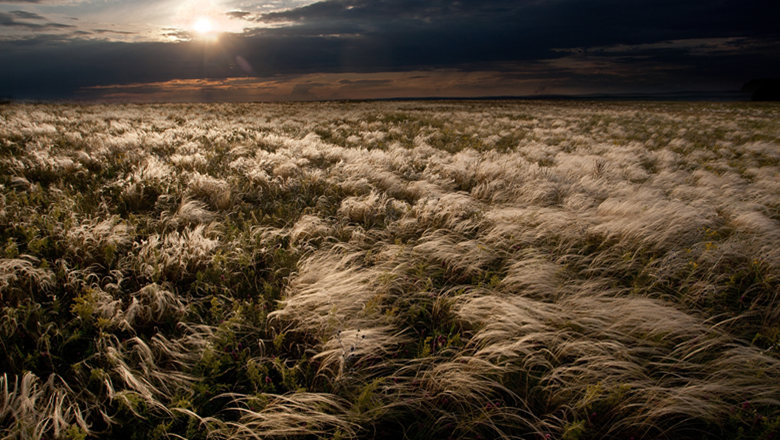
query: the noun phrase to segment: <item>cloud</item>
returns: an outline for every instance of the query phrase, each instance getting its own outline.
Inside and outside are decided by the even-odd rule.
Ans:
[[[653,81],[657,83],[667,79],[681,82],[687,74],[692,89],[700,88],[702,80],[707,81],[720,82],[722,87],[726,78],[734,78],[733,88],[737,88],[737,82],[744,82],[751,78],[769,74],[780,66],[780,59],[776,55],[780,46],[780,37],[759,39],[747,37],[731,37],[727,38],[708,38],[669,40],[646,44],[564,48],[552,50],[565,55],[544,60],[545,65],[579,76],[591,76],[634,78],[645,83]],[[714,80],[720,76],[720,81]]]
[[[88,1],[90,0],[0,0],[0,4],[32,4],[55,5],[72,5]]]
[[[239,19],[243,19],[249,15],[251,14],[251,13],[243,11],[230,11],[225,13],[228,17],[233,18]]]
[[[727,37],[748,35],[775,34],[776,22],[771,18],[780,14],[780,3],[769,4],[761,0],[746,0],[738,5],[731,2],[712,2],[708,0],[638,0],[628,3],[611,0],[591,0],[587,2],[576,0],[543,1],[489,0],[431,1],[415,0],[326,0],[295,9],[264,14],[255,19],[261,22],[286,24],[273,30],[276,34],[340,35],[351,34],[379,36],[398,36],[410,38],[420,35],[434,37],[434,41],[447,37],[455,37],[453,44],[464,42],[469,46],[484,46],[487,42],[511,49],[510,45],[560,47],[580,45],[585,47],[614,44],[643,44],[672,39]]]
[[[558,58],[566,55],[558,48],[603,48],[642,50],[663,49],[663,42],[687,42],[699,46],[687,48],[690,54],[716,51],[749,35],[757,39],[776,34],[775,23],[764,14],[755,14],[762,9],[767,12],[765,2],[749,0],[737,7],[728,3],[699,0],[642,0],[619,4],[611,0],[593,0],[586,2],[571,0],[545,1],[490,0],[432,1],[409,0],[326,0],[295,9],[264,14],[254,19],[273,27],[251,31],[256,37],[286,48],[314,48],[310,63],[313,69],[327,69],[315,53],[328,54],[334,68],[350,70],[416,69],[421,67],[438,68],[484,69],[486,64],[497,65]],[[768,7],[780,15],[780,3]],[[659,50],[655,55],[657,61],[664,61]],[[702,46],[714,42],[720,45]],[[287,56],[291,62],[297,56]]]
[[[25,11],[11,11],[7,13],[14,17],[19,19],[36,20],[43,20],[46,18],[38,14]]]
[[[108,33],[126,35],[134,35],[138,33],[136,32],[122,31],[115,30],[99,29],[92,29],[92,33],[93,32],[97,34],[104,34]]]
[[[185,30],[176,28],[164,28],[161,36],[171,39],[175,41],[188,41],[192,39],[193,35],[190,31]]]
[[[530,2],[521,2],[509,0],[488,0],[482,1],[472,0],[450,1],[394,0],[379,1],[363,0],[326,0],[290,10],[268,13],[258,17],[258,21],[273,22],[300,22],[362,20],[369,20],[381,17],[396,21],[409,20],[431,23],[445,19],[462,18],[498,17],[502,14],[513,14],[525,8]]]
[[[163,82],[108,85],[81,89],[79,96],[85,99],[152,102],[159,101],[202,101],[206,95],[217,96],[226,101],[268,101],[418,97],[454,96],[467,97],[531,94],[542,84],[555,85],[554,81],[513,78],[507,81],[500,72],[461,72],[448,70],[421,72],[338,73],[276,76],[271,78],[239,78],[172,80]]]
[[[89,0],[0,0],[0,4],[27,4],[50,5],[72,5],[88,1]]]
[[[756,49],[766,45],[765,41],[752,39],[747,37],[731,37],[727,38],[698,38],[692,39],[670,40],[651,43],[630,45],[626,44],[585,48],[580,47],[574,48],[564,48],[552,49],[557,52],[580,54],[616,54],[621,55],[681,51],[693,55],[715,55],[743,53],[752,49]]]
[[[217,42],[205,43],[181,28],[165,28],[155,34],[178,43],[89,41],[72,34],[67,42],[39,31],[57,29],[57,25],[5,13],[0,16],[0,25],[35,33],[17,41],[0,41],[0,65],[13,67],[0,70],[0,95],[75,97],[91,86],[164,83],[208,78],[215,81],[251,76],[260,82],[282,77],[310,78],[308,83],[287,81],[285,96],[303,99],[325,99],[342,96],[391,96],[393,90],[418,96],[424,83],[431,93],[462,93],[525,94],[540,90],[551,93],[603,90],[679,90],[691,87],[736,88],[753,77],[775,76],[780,67],[780,40],[773,17],[780,15],[780,1],[770,4],[757,0],[712,2],[708,0],[637,0],[632,2],[561,0],[325,0],[300,7],[258,15],[240,10],[218,12],[223,19],[241,25],[252,20],[259,28],[220,35]],[[95,40],[108,33],[108,26],[93,30]],[[223,87],[205,86],[211,94],[228,93]],[[327,75],[341,75],[342,84]],[[130,32],[135,29],[127,28],[114,34]],[[483,85],[469,82],[476,77]],[[402,82],[390,73],[402,75]]]
[[[20,28],[34,30],[48,30],[57,29],[72,28],[76,26],[57,23],[30,23],[16,20],[17,18],[26,19],[32,19],[39,20],[44,19],[44,17],[34,14],[21,11],[15,11],[7,13],[0,12],[0,27],[5,27]]]
[[[354,80],[344,79],[339,81],[339,85],[340,84],[346,85],[358,88],[363,87],[373,87],[383,85],[391,84],[393,81],[389,79],[359,80]],[[423,78],[426,76],[414,76],[408,78],[413,79]]]

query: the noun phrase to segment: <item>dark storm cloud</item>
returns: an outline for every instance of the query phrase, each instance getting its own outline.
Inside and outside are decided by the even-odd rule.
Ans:
[[[752,77],[772,77],[780,68],[780,33],[776,29],[776,17],[780,16],[780,2],[755,0],[637,0],[554,0],[326,0],[299,8],[257,16],[241,11],[226,12],[229,17],[272,25],[242,34],[225,35],[213,46],[196,42],[164,43],[122,43],[77,40],[54,44],[50,41],[0,42],[0,64],[16,67],[0,71],[0,95],[70,97],[82,87],[202,78],[229,78],[251,74],[265,79],[277,75],[421,71],[446,69],[461,72],[492,71],[507,81],[548,80],[553,85],[569,84],[571,88],[595,89],[720,88],[737,88]],[[52,25],[19,21],[20,17],[0,14],[0,25],[35,27]],[[186,40],[193,36],[180,29],[168,29],[164,35]],[[301,97],[310,95],[316,84],[301,84],[294,92]]]
[[[222,78],[240,76],[244,73],[233,59],[219,49],[191,42],[175,43],[131,43],[96,40],[67,39],[59,35],[43,34],[34,38],[14,41],[0,41],[0,65],[14,67],[0,69],[0,97],[18,97],[40,99],[65,99],[78,97],[78,91],[88,87],[105,85],[156,82],[180,78]]]
[[[774,18],[780,15],[780,2],[757,1],[645,0],[630,2],[610,0],[573,1],[463,0],[459,1],[375,0],[328,0],[292,10],[261,15],[257,20],[284,26],[256,31],[257,37],[290,49],[295,45],[308,55],[300,57],[294,52],[282,59],[293,67],[307,71],[335,69],[349,69],[360,71],[456,67],[463,70],[512,69],[518,64],[564,57],[564,53],[555,49],[650,45],[673,40],[727,38],[748,38],[778,48],[779,35]],[[681,69],[695,67],[696,47],[661,45],[645,55],[653,57],[653,62]],[[748,66],[755,67],[773,61],[762,58],[768,54],[755,54]],[[616,54],[604,51],[599,56],[613,58]]]
[[[257,20],[267,22],[292,22],[297,25],[286,29],[298,32],[309,29],[325,32],[343,33],[358,28],[368,32],[417,29],[440,31],[445,28],[468,33],[478,30],[479,35],[491,36],[491,30],[508,36],[533,34],[562,41],[577,40],[589,44],[593,41],[629,38],[633,41],[699,37],[726,36],[766,33],[776,33],[776,18],[780,12],[780,3],[763,0],[726,1],[694,0],[683,1],[665,0],[642,0],[627,2],[620,0],[561,1],[517,0],[327,0],[296,9],[262,15]]]

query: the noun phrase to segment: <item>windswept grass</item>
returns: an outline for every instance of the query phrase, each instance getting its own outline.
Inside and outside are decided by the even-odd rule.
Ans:
[[[0,430],[3,438],[220,439],[312,438],[333,439],[773,439],[780,433],[780,111],[773,105],[688,103],[403,102],[280,104],[100,106],[12,104],[0,109]]]

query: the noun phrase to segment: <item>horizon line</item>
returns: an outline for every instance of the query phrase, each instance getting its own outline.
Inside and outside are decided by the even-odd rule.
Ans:
[[[394,101],[499,101],[503,100],[534,101],[594,101],[689,102],[757,102],[751,100],[751,93],[739,90],[715,90],[701,91],[684,90],[665,92],[633,92],[607,93],[603,92],[579,94],[500,95],[490,95],[470,97],[446,96],[400,97],[382,98],[344,99],[283,100],[233,101],[147,101],[96,99],[91,100],[69,99],[31,99],[27,98],[17,99],[10,97],[0,97],[0,104],[5,105],[18,103],[25,104],[125,104],[194,104],[287,103],[297,102],[301,103],[334,102],[371,102]]]

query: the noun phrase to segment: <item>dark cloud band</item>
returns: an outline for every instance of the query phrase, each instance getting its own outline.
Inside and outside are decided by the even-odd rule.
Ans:
[[[122,43],[80,40],[75,33],[66,41],[45,31],[67,30],[69,25],[39,22],[45,18],[31,13],[0,13],[0,26],[24,28],[40,33],[35,38],[0,42],[0,63],[13,68],[0,70],[0,95],[72,97],[85,87],[204,78],[221,79],[248,76],[270,78],[279,75],[428,71],[495,72],[492,80],[515,84],[524,81],[547,81],[553,87],[588,90],[665,90],[737,88],[752,77],[772,77],[780,68],[780,37],[774,17],[780,16],[780,2],[720,0],[639,0],[632,2],[613,0],[574,1],[508,0],[326,0],[299,8],[257,16],[241,11],[226,11],[227,16],[269,25],[243,34],[223,35],[216,45],[196,41],[173,43]],[[340,86],[350,89],[392,86],[386,79],[349,79]],[[303,97],[318,87],[317,82],[297,83],[294,92]],[[181,29],[167,29],[167,36],[185,40],[194,36]],[[105,31],[98,29],[89,38],[97,38]]]

